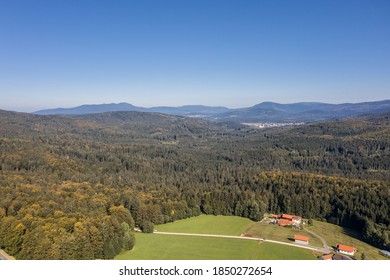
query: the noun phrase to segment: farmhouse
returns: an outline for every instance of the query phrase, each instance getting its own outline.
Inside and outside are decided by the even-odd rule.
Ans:
[[[353,256],[357,250],[356,248],[349,246],[341,244],[337,244],[336,247],[338,252],[344,254],[350,255]]]
[[[297,225],[301,224],[301,222],[302,218],[298,216],[294,216],[292,219],[292,221],[295,222],[293,223]]]
[[[293,225],[293,222],[291,220],[285,219],[280,218],[278,221],[278,225],[284,227],[288,226],[289,225]]]
[[[278,225],[284,227],[289,225],[293,225],[297,227],[299,227],[301,223],[302,219],[302,218],[298,216],[294,216],[289,214],[282,214],[279,219],[278,221]]]
[[[293,216],[288,214],[282,214],[281,217],[281,219],[291,220],[292,221],[293,220]]]
[[[319,257],[320,260],[352,260],[349,257],[337,254],[329,253],[331,254],[327,254]]]
[[[298,235],[294,235],[294,237],[295,243],[299,244],[308,245],[309,242],[309,238],[305,236]]]

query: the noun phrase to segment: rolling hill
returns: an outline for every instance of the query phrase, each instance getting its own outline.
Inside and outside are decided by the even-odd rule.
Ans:
[[[302,122],[306,123],[320,121],[341,119],[348,117],[355,117],[360,115],[390,112],[390,100],[383,101],[359,103],[333,104],[321,103],[305,103],[283,104],[268,102],[261,103],[249,108],[245,108],[212,116],[217,120],[229,120],[241,122]]]
[[[331,120],[368,114],[382,113],[390,111],[390,100],[383,101],[356,103],[333,104],[309,102],[305,102],[289,104],[282,104],[270,102],[264,102],[248,108],[234,109],[230,109],[223,107],[195,106],[167,107],[156,107],[148,108],[138,107],[127,103],[111,104],[89,105],[83,105],[78,107],[65,109],[64,108],[41,110],[34,113],[40,115],[78,115],[98,113],[122,111],[151,112],[182,116],[195,116],[214,121],[223,122],[273,122],[279,123],[294,122],[305,122],[305,123],[318,121]]]
[[[67,116],[30,114],[0,111],[0,231],[0,247],[18,259],[83,259],[112,258],[122,250],[134,246],[134,234],[131,230],[135,224],[140,227],[145,221],[160,224],[203,214],[218,215],[234,215],[259,220],[265,212],[276,213],[285,212],[326,221],[356,230],[359,238],[380,248],[390,248],[389,234],[390,130],[390,112],[343,120],[291,127],[257,129],[237,124],[218,123],[202,119],[143,112],[112,112]]]
[[[109,112],[125,111],[146,112],[150,112],[166,114],[172,115],[187,116],[197,116],[206,117],[230,111],[230,109],[223,107],[214,107],[198,105],[192,105],[176,107],[167,107],[169,106],[147,108],[134,106],[134,105],[126,103],[119,103],[117,104],[114,103],[110,104],[105,104],[83,105],[76,107],[72,108],[68,108],[46,109],[34,112],[34,114],[43,115],[76,115],[91,114]]]

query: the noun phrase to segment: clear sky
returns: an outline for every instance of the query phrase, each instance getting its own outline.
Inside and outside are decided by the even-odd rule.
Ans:
[[[390,0],[306,0],[145,0],[0,0],[0,108],[28,112],[44,108],[71,107],[83,104],[90,104],[127,102],[139,106],[181,105],[194,104],[227,106],[231,108],[246,107],[265,101],[285,103],[312,101],[335,103],[369,101],[390,99]]]

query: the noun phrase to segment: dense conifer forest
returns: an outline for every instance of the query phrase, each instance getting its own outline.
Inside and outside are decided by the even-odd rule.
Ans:
[[[256,129],[233,123],[214,123],[199,119],[150,113],[120,112],[78,116],[41,116],[4,111],[0,111],[0,247],[19,259],[111,259],[122,250],[131,249],[135,243],[133,227],[152,223],[159,224],[202,214],[233,215],[259,220],[265,212],[280,213],[285,212],[338,224],[359,231],[361,239],[382,249],[390,249],[390,113],[309,125],[268,129]]]

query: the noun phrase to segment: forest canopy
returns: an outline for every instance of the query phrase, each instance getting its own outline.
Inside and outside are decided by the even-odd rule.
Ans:
[[[34,115],[0,111],[0,247],[19,259],[111,259],[122,250],[132,249],[136,241],[133,228],[169,222],[201,214],[234,215],[260,220],[265,212],[280,213],[293,213],[306,218],[319,219],[358,230],[362,239],[380,248],[390,249],[390,114],[308,125],[260,130],[233,123],[213,123],[198,119],[148,113],[120,112],[68,117]]]

